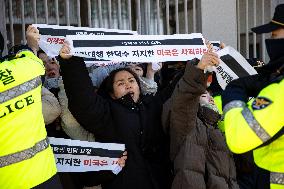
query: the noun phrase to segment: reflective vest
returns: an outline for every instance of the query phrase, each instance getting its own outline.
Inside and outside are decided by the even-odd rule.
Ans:
[[[0,188],[7,189],[25,189],[34,187],[46,181],[56,174],[56,167],[53,153],[47,139],[47,135],[42,114],[41,91],[41,80],[40,76],[44,74],[45,70],[42,61],[35,56],[31,51],[23,51],[17,55],[21,58],[16,58],[9,61],[4,61],[0,63]]]
[[[224,107],[225,119],[224,118],[226,140],[230,150],[236,153],[242,153],[253,150],[254,160],[257,165],[262,168],[270,171],[270,188],[284,188],[284,134],[272,142],[259,148],[254,149],[270,139],[281,130],[284,125],[284,78],[278,83],[273,83],[263,89],[255,99],[246,104],[241,101],[233,101],[229,103]]]
[[[222,107],[222,102],[221,95],[218,95],[213,97],[215,105],[216,105],[218,109],[220,114],[222,115],[223,114]],[[220,119],[217,124],[219,129],[224,133],[225,132],[224,125],[224,120],[222,119]],[[223,119],[223,116],[222,117]]]

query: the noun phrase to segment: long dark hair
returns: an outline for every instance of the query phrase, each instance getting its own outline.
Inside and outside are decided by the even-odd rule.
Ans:
[[[114,90],[113,86],[114,80],[115,77],[118,72],[122,71],[126,71],[133,75],[139,87],[140,93],[141,91],[141,89],[139,79],[137,75],[132,71],[128,68],[121,68],[114,70],[110,73],[108,77],[105,78],[99,88],[98,93],[100,95],[106,97],[110,97],[110,94],[113,94]]]

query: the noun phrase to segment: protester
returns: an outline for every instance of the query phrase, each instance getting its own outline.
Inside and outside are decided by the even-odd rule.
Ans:
[[[170,119],[171,153],[171,158],[174,163],[174,180],[172,185],[172,189],[205,188],[235,188],[239,188],[237,183],[234,163],[232,155],[226,145],[225,140],[220,131],[217,127],[217,123],[220,118],[220,115],[211,96],[206,90],[207,78],[208,74],[204,74],[204,70],[211,66],[215,66],[219,64],[218,55],[212,52],[205,53],[200,61],[196,60],[193,62],[198,62],[195,67],[192,62],[187,63],[184,75],[177,85],[172,97],[172,103]]]
[[[66,133],[69,136],[73,139],[91,141],[95,141],[95,138],[93,134],[85,130],[76,120],[71,113],[68,108],[68,100],[65,91],[63,82],[61,78],[59,80],[59,86],[60,90],[58,96],[62,110],[61,118],[63,122],[61,122],[63,129]],[[154,79],[154,75],[158,70],[153,71],[151,62],[147,65],[147,70],[145,69],[142,70],[141,64],[134,64],[126,66],[134,70],[138,70],[138,75],[140,71],[139,77],[141,88],[143,94],[155,94],[157,91],[157,85]],[[91,77],[94,88],[94,92],[99,88],[103,80],[108,76],[111,71],[124,67],[124,65],[114,65],[110,66],[99,67],[95,69],[92,69],[89,75]],[[146,77],[142,76],[146,75]]]
[[[155,71],[153,68],[153,63],[141,63],[143,64],[131,64],[127,66],[127,67],[135,73],[139,78],[141,89],[141,91],[143,95],[154,94],[157,92],[158,88],[158,86],[154,79],[154,74],[160,70],[162,66],[161,63],[154,63],[159,66],[158,67]],[[147,64],[147,66],[145,65]]]
[[[227,86],[222,96],[225,116],[225,130],[226,138],[229,148],[235,153],[244,153],[253,150],[253,158],[257,166],[253,176],[253,182],[248,186],[244,186],[244,188],[257,188],[261,189],[272,188],[284,188],[283,177],[284,170],[283,155],[284,151],[282,150],[283,144],[282,130],[284,122],[283,119],[284,115],[281,109],[283,102],[283,96],[281,92],[283,89],[283,75],[284,55],[283,51],[284,43],[284,4],[281,4],[276,7],[273,19],[270,23],[252,29],[253,32],[260,33],[265,33],[272,32],[271,39],[266,39],[266,45],[268,54],[270,58],[270,62],[259,70],[257,75],[239,79],[232,82]],[[253,100],[248,102],[249,97],[257,97]]]
[[[45,125],[49,125],[52,123],[60,116],[61,112],[61,108],[59,103],[57,99],[49,90],[44,87],[42,87],[41,97],[42,99],[42,111],[44,119],[44,121]]]
[[[46,73],[45,72],[44,84],[43,84],[46,88],[54,93],[56,97],[59,90],[58,83],[58,82],[60,78],[60,67],[57,61],[54,57],[48,57],[46,53],[44,51],[40,50],[37,54],[40,59],[44,62]]]
[[[78,122],[86,129],[94,134],[96,141],[122,143],[126,145],[128,156],[125,167],[117,176],[104,173],[105,176],[110,178],[101,183],[103,188],[127,189],[128,188],[145,189],[158,188],[165,189],[170,187],[170,165],[168,157],[168,143],[161,126],[161,114],[163,102],[169,98],[173,89],[171,84],[167,90],[162,91],[153,96],[143,97],[140,92],[139,80],[135,74],[127,68],[123,68],[113,71],[103,83],[102,86],[106,96],[101,96],[94,93],[91,81],[82,58],[74,57],[70,57],[70,49],[66,42],[61,50],[59,59],[70,110]]]
[[[61,120],[61,125],[63,129],[68,136],[73,139],[79,140],[86,141],[94,142],[95,140],[93,133],[89,132],[82,127],[73,116],[69,110],[68,107],[68,99],[65,92],[64,85],[62,79],[60,79],[59,82],[59,90],[60,88],[58,95],[59,100],[62,111],[61,115],[60,115],[62,122]]]

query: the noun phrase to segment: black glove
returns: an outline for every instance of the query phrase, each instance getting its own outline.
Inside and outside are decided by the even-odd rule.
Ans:
[[[234,80],[228,84],[226,88],[222,94],[222,105],[223,107],[230,102],[234,100],[238,100],[242,101],[246,103],[247,102],[249,97],[256,97],[261,90],[270,83],[269,76],[265,75],[261,75],[257,74],[258,75],[254,75],[241,78]]]

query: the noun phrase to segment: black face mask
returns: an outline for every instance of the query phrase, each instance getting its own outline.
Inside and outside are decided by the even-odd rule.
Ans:
[[[265,40],[267,52],[270,58],[270,61],[274,61],[281,57],[284,57],[284,38],[280,38],[282,39],[267,39]]]

